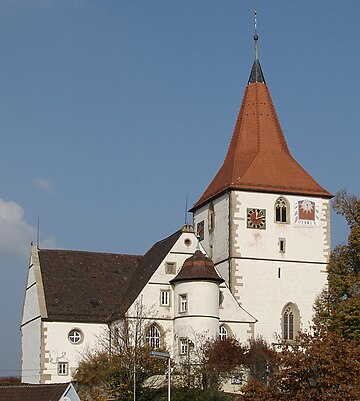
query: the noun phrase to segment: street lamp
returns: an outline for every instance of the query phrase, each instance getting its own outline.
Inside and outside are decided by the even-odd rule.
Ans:
[[[150,356],[153,357],[160,359],[166,359],[168,362],[168,401],[171,401],[171,386],[170,388],[171,381],[170,376],[171,375],[170,354],[167,352],[162,352],[152,351],[151,353],[150,351]]]

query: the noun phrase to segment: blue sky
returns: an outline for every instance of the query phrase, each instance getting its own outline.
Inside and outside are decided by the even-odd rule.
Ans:
[[[0,5],[0,122],[1,147],[0,168],[0,301],[1,314],[0,375],[18,374],[20,366],[20,338],[19,329],[30,242],[36,239],[36,220],[40,219],[40,247],[142,254],[156,241],[172,233],[183,224],[186,194],[192,206],[220,167],[227,149],[253,60],[253,9],[257,7],[261,65],[289,146],[295,158],[320,184],[333,193],[343,188],[359,196],[360,190],[359,170],[360,128],[358,72],[360,68],[358,45],[360,37],[360,1],[309,1],[165,0],[112,1],[76,0],[1,0]],[[347,240],[347,229],[342,220],[335,216],[333,220],[332,244]]]

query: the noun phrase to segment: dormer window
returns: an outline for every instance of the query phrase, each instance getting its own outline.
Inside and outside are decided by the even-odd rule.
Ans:
[[[288,203],[285,198],[281,197],[277,199],[275,206],[275,221],[278,223],[288,223],[289,221],[288,215],[289,211]]]

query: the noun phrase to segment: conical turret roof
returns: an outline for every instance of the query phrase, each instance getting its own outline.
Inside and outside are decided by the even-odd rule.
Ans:
[[[256,56],[250,75],[229,147],[223,164],[215,177],[198,201],[193,207],[192,211],[229,189],[287,194],[295,194],[330,198],[332,195],[318,184],[294,159],[289,150],[276,113],[259,61]]]
[[[214,281],[220,283],[224,282],[224,279],[219,276],[215,269],[214,264],[210,258],[203,254],[200,250],[196,250],[194,254],[190,258],[186,259],[181,269],[175,278],[170,281],[171,284],[181,281]]]

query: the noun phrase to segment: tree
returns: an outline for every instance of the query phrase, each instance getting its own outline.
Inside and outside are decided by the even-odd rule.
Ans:
[[[142,387],[142,383],[148,378],[154,375],[163,375],[166,371],[166,363],[149,355],[152,349],[146,342],[144,336],[147,325],[146,315],[141,302],[135,304],[132,316],[127,316],[116,324],[112,323],[98,339],[97,347],[87,350],[82,356],[73,379],[78,383],[78,392],[82,401],[107,401],[109,396],[118,401],[133,400],[135,378],[135,390],[138,395],[148,391]]]
[[[333,206],[335,211],[345,217],[350,229],[348,241],[346,244],[341,244],[335,247],[331,255],[328,267],[328,288],[320,295],[315,304],[315,323],[326,325],[330,330],[337,331],[346,339],[354,339],[360,346],[360,199],[354,196],[350,196],[344,191],[340,191],[335,196]]]
[[[269,401],[289,400],[294,401],[333,401],[356,400],[360,391],[360,353],[355,343],[344,339],[338,333],[327,331],[322,329],[316,330],[312,333],[301,333],[298,338],[296,346],[283,343],[279,355],[279,369],[270,379],[269,387],[266,387],[259,382],[251,381],[244,390],[244,400],[257,400],[259,395]]]
[[[350,229],[350,233],[347,244],[338,245],[331,254],[328,270],[328,288],[321,293],[314,305],[315,310],[314,323],[311,333],[300,333],[295,344],[290,345],[285,342],[280,346],[278,369],[270,379],[269,386],[265,386],[259,379],[250,381],[244,390],[244,400],[254,401],[259,400],[275,401],[286,400],[298,401],[302,400],[317,401],[353,401],[359,399],[360,389],[360,286],[359,281],[360,259],[360,199],[354,196],[350,196],[344,191],[340,191],[335,197],[333,204],[335,211],[345,217]]]
[[[245,348],[234,338],[221,339],[218,338],[206,341],[202,348],[201,372],[202,376],[202,389],[218,389],[221,381],[227,379],[231,373],[245,363]]]
[[[245,348],[234,338],[229,338],[221,340],[219,338],[209,339],[204,335],[194,333],[193,339],[188,354],[181,359],[176,372],[177,379],[176,379],[178,387],[198,389],[212,394],[212,398],[220,394],[221,383],[228,378],[232,372],[240,367],[244,361],[244,354]]]
[[[268,344],[262,337],[255,338],[257,339],[250,340],[246,348],[245,359],[244,364],[249,370],[249,379],[254,380],[266,385],[270,377],[276,369],[278,356],[277,354]]]

